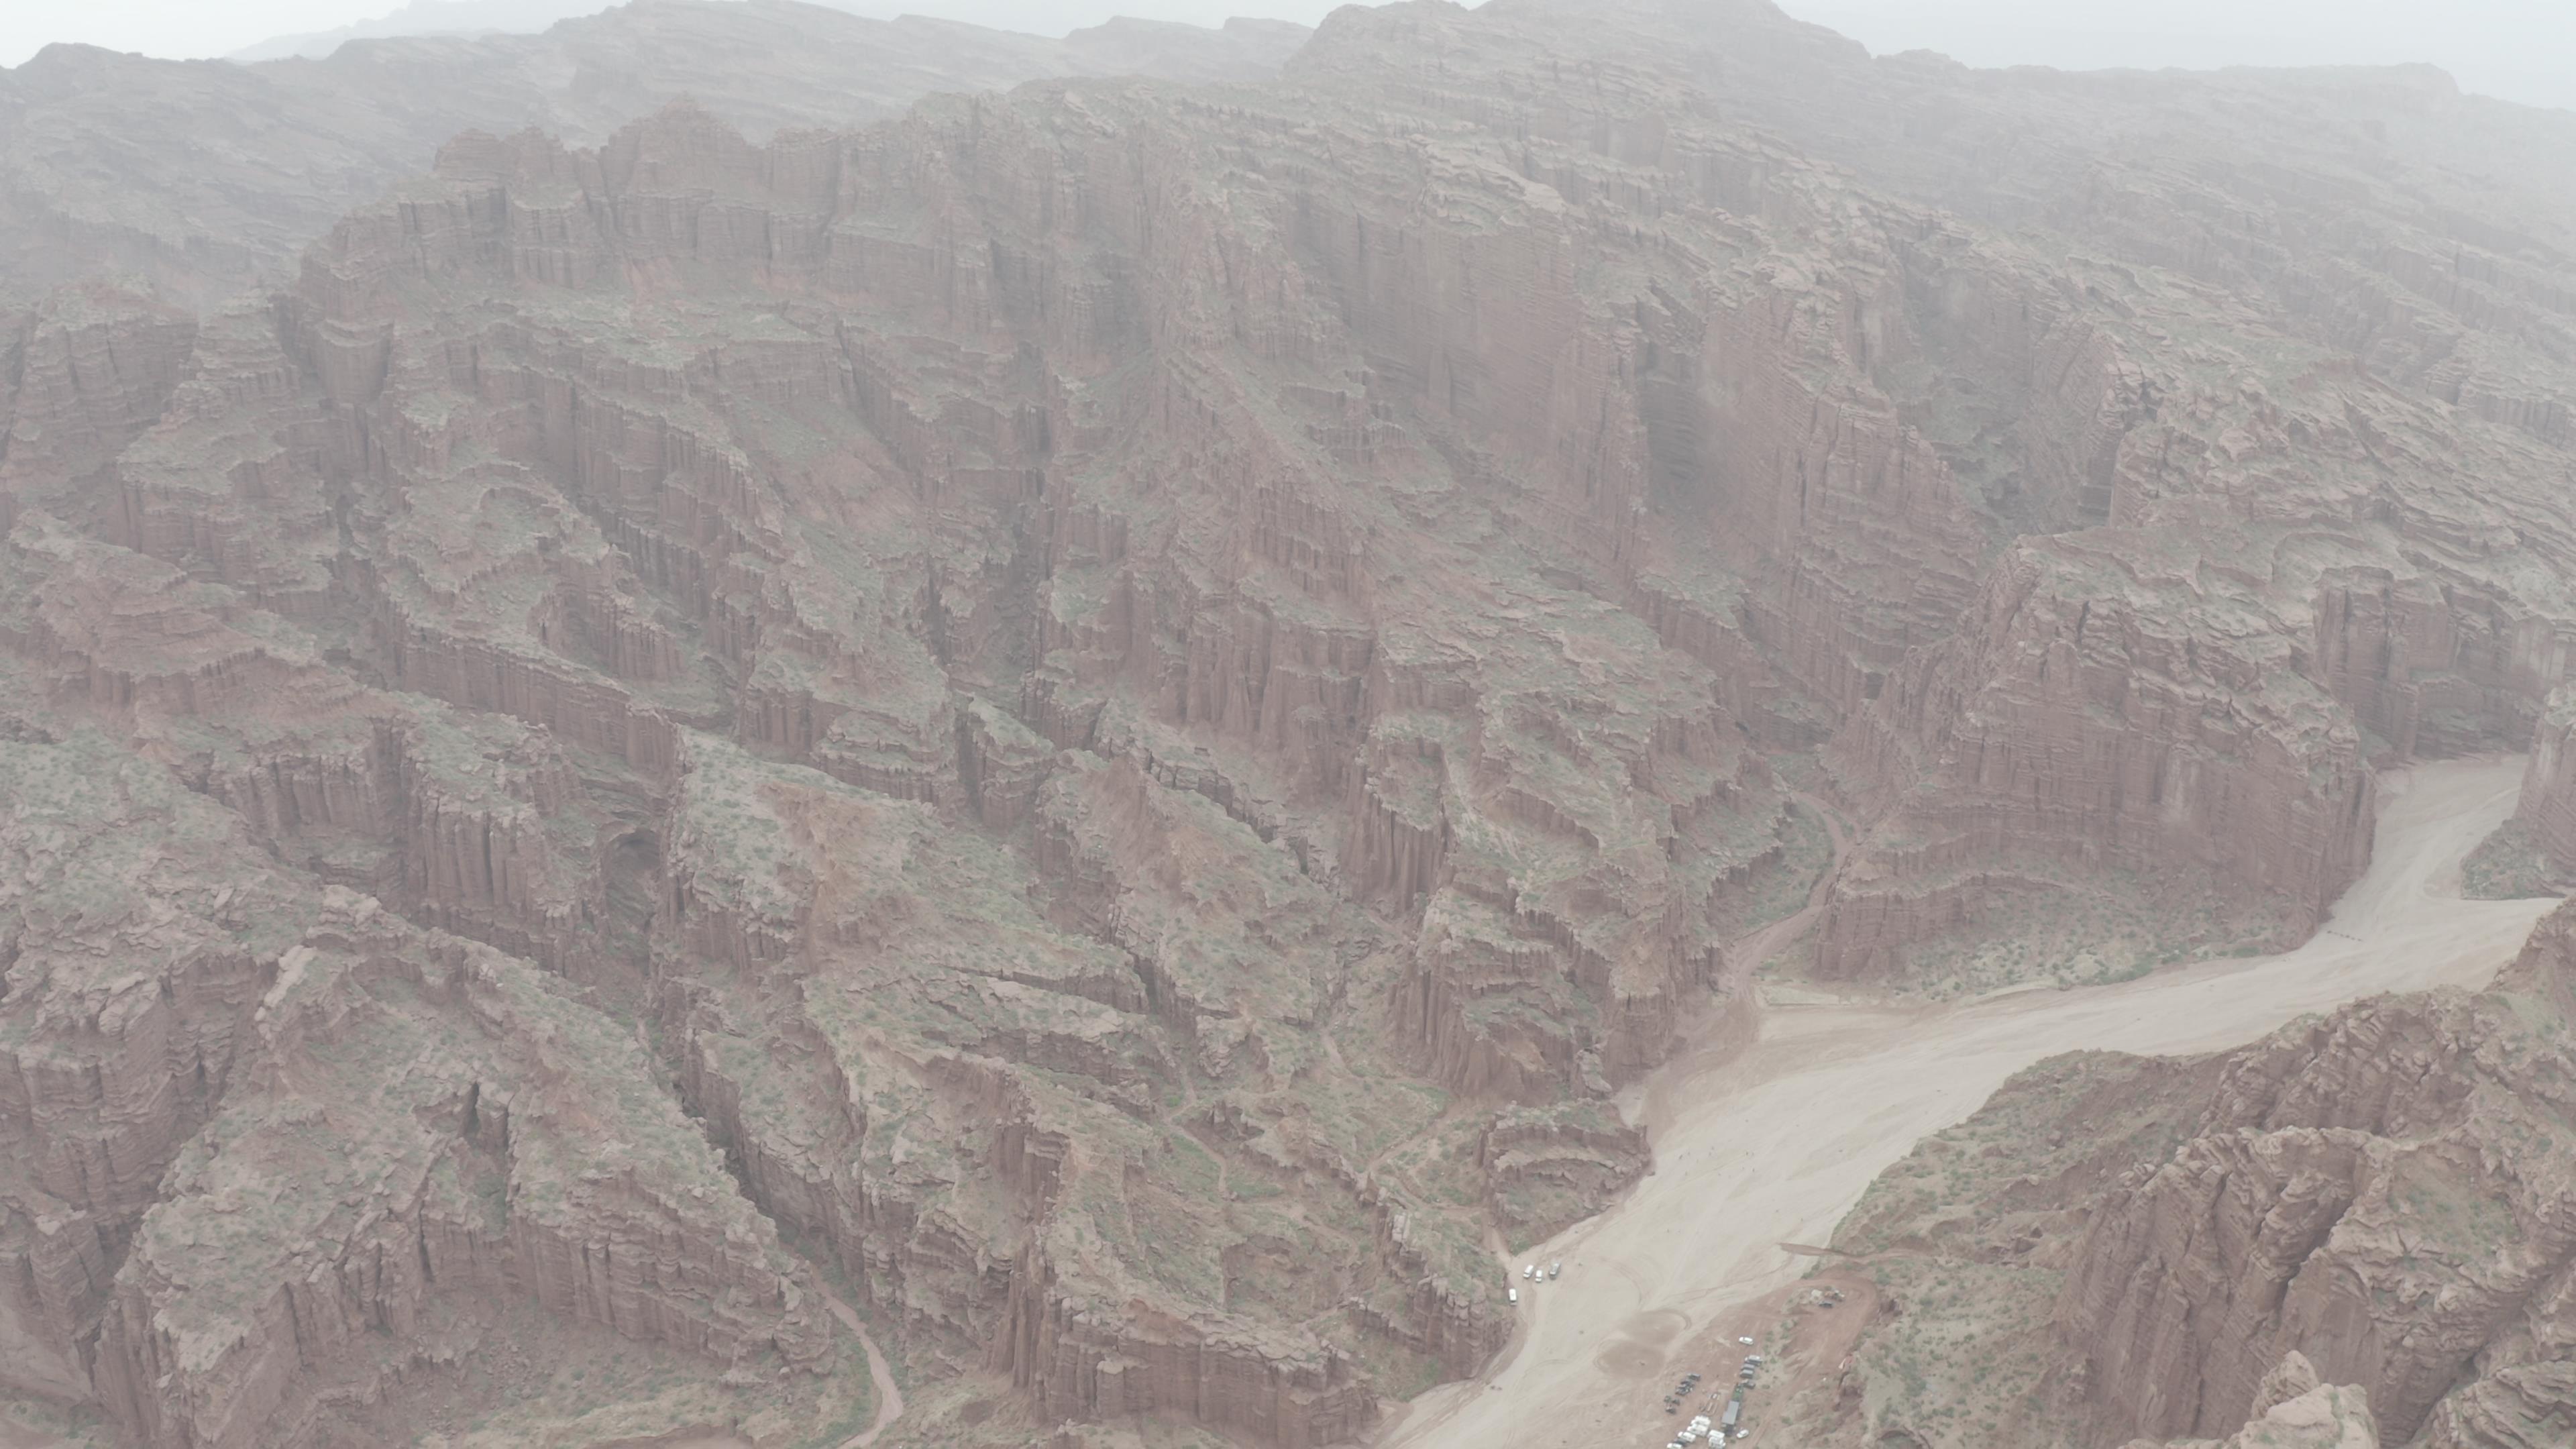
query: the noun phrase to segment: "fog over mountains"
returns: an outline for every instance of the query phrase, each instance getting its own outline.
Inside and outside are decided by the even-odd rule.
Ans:
[[[2576,114],[2480,95],[2428,62],[2073,72],[1873,48],[1760,0],[1428,0],[1200,25],[1130,15],[1038,33],[776,0],[642,0],[516,32],[466,3],[247,63],[55,43],[0,75],[0,1449],[1654,1449],[2365,1449],[2563,1449],[2576,1435],[2576,443]]]

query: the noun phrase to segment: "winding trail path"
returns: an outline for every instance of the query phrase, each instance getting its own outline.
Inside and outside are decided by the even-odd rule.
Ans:
[[[1663,1066],[1621,1105],[1660,1142],[1662,1124],[1670,1119],[1679,1094],[1717,1064],[1741,1051],[1758,1029],[1759,1014],[1734,1005],[1722,1016],[1713,1012],[1691,1028],[1692,1044]],[[1749,932],[1728,944],[1723,969],[1729,994],[1737,997],[1753,989],[1753,973],[1765,962],[1796,941],[1819,920],[1851,847],[1838,813],[1813,796],[1794,791],[1790,795],[1823,823],[1831,848],[1831,862],[1812,887],[1804,905],[1797,912]],[[1714,1030],[1698,1029],[1711,1020],[1726,1023]]]
[[[2522,771],[2519,757],[2433,764],[2383,776],[2374,863],[2307,945],[2272,957],[2212,960],[2105,987],[2016,991],[1961,1004],[1759,1004],[1733,1050],[1696,1050],[1660,1070],[1641,1094],[1658,1168],[1615,1207],[1520,1256],[1565,1262],[1564,1278],[1524,1294],[1518,1333],[1494,1370],[1422,1396],[1379,1437],[1379,1449],[1653,1449],[1671,1430],[1656,1400],[1665,1374],[1725,1367],[1666,1360],[1720,1316],[1794,1279],[1806,1266],[1781,1243],[1823,1243],[1869,1183],[1920,1139],[1967,1116],[2011,1074],[2046,1056],[2079,1048],[2186,1054],[2241,1045],[2300,1015],[2373,993],[2485,984],[2555,901],[2467,901],[2458,896],[2460,859],[2512,811]],[[1787,942],[1821,904],[1822,887],[1805,912],[1747,938],[1736,969]]]
[[[904,1412],[904,1400],[887,1361],[859,1315],[843,1299],[826,1288],[824,1297],[831,1312],[863,1347],[874,1389],[874,1411],[869,1426],[841,1441],[834,1449],[868,1449]],[[753,1441],[733,1432],[711,1431],[649,1441],[659,1449],[755,1449]],[[647,1441],[620,1439],[616,1445],[640,1445]],[[0,1437],[0,1449],[15,1449],[5,1437]],[[42,1444],[33,1449],[50,1449]]]
[[[826,1300],[835,1317],[858,1339],[865,1353],[874,1389],[875,1411],[869,1427],[843,1441],[839,1449],[867,1449],[904,1413],[904,1400],[885,1357],[857,1313],[836,1294],[827,1291]]]
[[[874,1411],[868,1427],[843,1439],[835,1449],[869,1449],[904,1412],[904,1399],[884,1355],[857,1312],[837,1294],[825,1289],[825,1300],[832,1314],[859,1341],[867,1361],[874,1392]],[[752,1441],[731,1433],[714,1433],[669,1441],[655,1440],[667,1449],[753,1449]],[[0,1439],[0,1449],[10,1449],[6,1441]]]

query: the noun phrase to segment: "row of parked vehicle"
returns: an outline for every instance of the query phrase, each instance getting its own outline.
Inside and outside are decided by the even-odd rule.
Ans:
[[[1667,1413],[1676,1413],[1683,1399],[1696,1387],[1700,1380],[1700,1375],[1694,1372],[1685,1375],[1667,1395],[1663,1403]]]
[[[1696,1415],[1673,1438],[1665,1449],[1695,1449],[1704,1439],[1711,1448],[1735,1440],[1743,1440],[1751,1431],[1742,1421],[1747,1395],[1766,1361],[1761,1353],[1748,1354],[1740,1367],[1738,1383],[1715,1419],[1706,1413]],[[1678,1413],[1679,1403],[1698,1385],[1700,1377],[1696,1372],[1685,1375],[1664,1403],[1668,1413]],[[1755,1341],[1749,1336],[1738,1338],[1739,1345],[1751,1346]],[[1715,1409],[1719,1407],[1713,1399],[1708,1407]]]

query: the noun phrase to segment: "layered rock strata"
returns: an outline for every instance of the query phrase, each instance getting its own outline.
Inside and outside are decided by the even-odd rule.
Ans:
[[[678,105],[589,146],[477,131],[306,252],[292,286],[200,317],[103,285],[7,311],[0,615],[11,737],[203,827],[182,861],[106,859],[0,921],[36,944],[257,887],[285,904],[186,928],[205,948],[82,947],[109,990],[12,944],[0,1043],[29,1043],[0,1131],[47,1171],[7,1219],[28,1387],[100,1406],[137,1441],[313,1443],[461,1361],[413,1304],[512,1300],[682,1354],[721,1388],[833,1361],[797,1250],[838,1273],[954,1411],[920,1430],[954,1444],[1025,1442],[1027,1424],[1150,1418],[1292,1447],[1363,1433],[1387,1391],[1470,1373],[1510,1335],[1489,1235],[1535,1236],[1599,1206],[1644,1167],[1609,1100],[1672,1051],[1803,836],[1787,785],[1821,757],[1869,828],[1829,903],[1816,964],[1831,975],[1891,975],[2004,899],[2124,894],[2303,931],[2365,861],[2373,764],[2523,739],[2565,672],[2566,456],[2544,413],[2392,374],[2380,343],[2292,304],[2358,263],[2346,234],[2278,244],[2325,260],[2236,276],[2201,256],[2061,247],[2011,235],[2012,214],[1868,179],[1743,120],[1762,86],[1711,78],[1710,33],[1787,74],[1881,72],[1759,5],[1348,9],[1264,86],[1078,82],[933,101],[874,129],[748,138],[709,107]],[[2219,1086],[2142,1069],[2132,1137],[2191,1136],[2200,1170],[2101,1206],[2060,1321],[2128,1383],[2107,1412],[2166,1433],[2237,1433],[2267,1367],[2299,1347],[2391,1428],[2495,1422],[2549,1393],[2542,1355],[2496,1350],[2493,1399],[2428,1393],[2487,1319],[2410,1340],[2325,1288],[2290,1321],[2219,1291],[2305,1261],[2255,1232],[2221,1270],[2145,1257],[2194,1184],[2256,1204],[2442,1148],[2481,1171],[2538,1149],[2438,1115],[2184,1131]],[[2440,230],[2542,319],[2462,302],[2460,347],[2549,346],[2553,264],[2490,258],[2498,237],[2370,186],[2340,189],[2390,243]],[[2171,81],[2184,110],[2297,111],[2306,81]],[[2453,1003],[2378,1027],[2391,1050],[2483,1040],[2495,1007]],[[2118,207],[2162,194],[2123,157],[2137,121],[2069,143],[2110,168]],[[2199,1292],[2228,1356],[2183,1349],[2160,1314]],[[320,1014],[258,1015],[299,949]],[[199,1272],[183,1231],[270,1268],[244,1281]],[[319,1191],[224,1195],[253,1167]],[[111,811],[113,850],[151,849],[144,821]],[[2341,1060],[2353,1047],[2321,1036],[2281,1060]],[[2370,276],[2435,280],[2388,249]]]
[[[2375,998],[2291,1026],[2241,1051],[2179,1063],[2100,1054],[2054,1059],[2013,1080],[1969,1122],[1930,1139],[1876,1183],[1835,1238],[1901,1296],[1897,1312],[1869,1326],[1836,1394],[1803,1401],[1798,1428],[1818,1443],[1957,1442],[1965,1425],[1942,1402],[2014,1404],[1987,1444],[2379,1444],[2525,1449],[2576,1431],[2576,1402],[2566,1370],[2571,1239],[2563,1188],[2576,1165],[2565,1123],[2576,1072],[2576,908],[2561,908],[2489,990]],[[1890,1388],[1923,1353],[1966,1350],[1981,1372],[1939,1390]]]
[[[457,131],[537,129],[591,145],[679,97],[691,97],[756,135],[813,126],[854,126],[891,117],[928,94],[1009,89],[1034,80],[1143,74],[1179,81],[1251,80],[1274,75],[1309,32],[1293,23],[1236,19],[1218,27],[1122,20],[1049,39],[912,15],[882,21],[795,0],[638,0],[534,34],[356,39],[321,57],[247,63],[166,61],[74,44],[50,45],[0,80],[0,302],[76,278],[132,277],[179,305],[207,309],[291,274],[295,256],[346,212],[423,167]]]
[[[98,1400],[130,1441],[163,1446],[307,1442],[335,1393],[376,1393],[403,1374],[424,1323],[499,1295],[526,1295],[568,1318],[765,1372],[815,1363],[833,1341],[807,1268],[788,1256],[674,1102],[652,1090],[646,1053],[610,1020],[553,993],[528,963],[405,921],[366,896],[266,865],[240,820],[85,723],[58,741],[39,738],[19,695],[9,769],[12,928],[0,1116],[15,1142],[1,1190],[0,1247],[12,1263],[0,1316],[13,1390]]]
[[[2363,1393],[2353,1387],[2322,1384],[2313,1365],[2294,1350],[2266,1375],[2255,1397],[2251,1416],[2243,1429],[2221,1441],[2177,1441],[2133,1440],[2128,1449],[2280,1449],[2379,1449],[2381,1441]]]
[[[1860,273],[1808,342],[1793,326],[1723,332],[1724,311],[1665,313],[1677,291],[1644,304],[1646,422],[1666,503],[1709,491],[1747,587],[1713,628],[1654,579],[1653,615],[1737,679],[1739,713],[1788,740],[1825,734],[1846,790],[1884,820],[1839,881],[1815,962],[1830,977],[1902,976],[1928,943],[1990,936],[2103,895],[2151,897],[2170,937],[2206,948],[2296,941],[2367,861],[2372,812],[2364,763],[2547,745],[2546,701],[2568,672],[2565,548],[2576,210],[2531,182],[2530,160],[2576,149],[2560,119],[2463,94],[2429,70],[2238,73],[2161,79],[1975,72],[1926,54],[1881,57],[1758,2],[1610,6],[1531,4],[1471,27],[1400,7],[1343,19],[1395,54],[1428,40],[1492,66],[1513,27],[1546,28],[1604,79],[1592,146],[1637,167],[1689,170],[1693,197],[1736,218],[1783,219],[1750,178],[1777,175],[1782,159],[1676,163],[1684,128],[1619,113],[1619,98],[1665,83],[1857,174],[1880,207],[1841,234],[1883,227],[1890,261]],[[1584,205],[1596,196],[1533,150],[1521,172]],[[1809,401],[1786,390],[1844,377],[1843,392]],[[1957,227],[1901,221],[1903,202],[1927,207]],[[1828,366],[1788,364],[1800,344],[1832,352]],[[1562,112],[1539,104],[1526,124],[1543,136]],[[2513,217],[2490,225],[2469,188]],[[1328,56],[1329,26],[1298,69]]]

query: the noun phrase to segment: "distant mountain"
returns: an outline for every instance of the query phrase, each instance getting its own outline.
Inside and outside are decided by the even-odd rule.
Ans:
[[[325,31],[273,37],[225,58],[244,64],[292,58],[323,59],[351,40],[421,37],[472,37],[539,34],[559,21],[595,15],[613,7],[600,0],[413,0],[382,16]],[[1151,0],[1088,0],[1075,5],[1054,0],[814,0],[822,6],[866,19],[938,21],[1047,38],[1061,38],[1088,31],[1150,32],[1167,26],[1171,31],[1203,33],[1207,27],[1131,14],[1139,8],[1152,8]],[[1289,21],[1237,21],[1227,25],[1267,26],[1304,34],[1309,28]]]
[[[318,59],[301,54],[252,64],[165,61],[84,46],[54,45],[0,78],[0,301],[82,277],[119,275],[170,301],[197,308],[285,272],[298,252],[343,213],[427,165],[440,145],[461,131],[542,129],[577,144],[593,144],[684,94],[756,139],[792,127],[854,127],[891,117],[930,93],[998,91],[1047,77],[1139,75],[1175,81],[1236,81],[1274,77],[1310,32],[1285,22],[1237,21],[1218,28],[1123,20],[1053,39],[917,17],[884,22],[793,0],[639,0],[530,35],[437,35],[347,41]],[[425,15],[464,24],[503,8],[477,0],[414,4],[373,26]],[[583,0],[550,0],[558,12]]]
[[[1156,16],[1156,11],[1170,9],[1204,14],[1206,7],[1191,0],[817,0],[841,10],[864,17],[889,20],[907,17],[931,18],[1001,30],[1053,37],[1103,25],[1141,21],[1147,23],[1181,23]],[[1318,19],[1334,7],[1330,0],[1310,0],[1303,8]],[[1262,7],[1273,12],[1299,8],[1292,0],[1270,0]]]
[[[324,31],[271,38],[226,57],[241,64],[296,57],[322,59],[350,40],[428,36],[470,36],[537,33],[562,20],[596,14],[609,7],[600,0],[413,0],[383,16]]]

